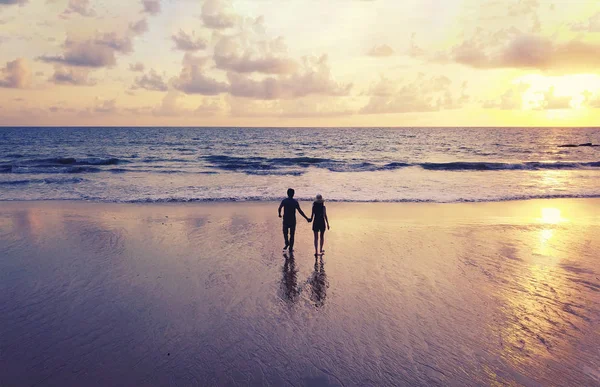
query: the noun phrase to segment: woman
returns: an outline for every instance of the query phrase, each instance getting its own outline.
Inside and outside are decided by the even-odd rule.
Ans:
[[[318,254],[318,240],[319,232],[321,237],[320,244],[320,250],[321,254],[324,253],[323,245],[324,241],[325,225],[329,231],[329,224],[326,209],[322,195],[318,194],[312,208],[312,212],[310,220],[313,224],[312,228],[314,233],[315,256],[319,255]]]

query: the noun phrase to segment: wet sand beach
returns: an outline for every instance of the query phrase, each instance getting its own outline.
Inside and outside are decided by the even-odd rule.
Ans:
[[[49,202],[3,202],[0,211],[0,386],[106,386],[309,385],[313,386],[482,385],[600,385],[600,199],[555,199],[488,203],[327,203],[332,230],[326,233],[325,254],[315,259],[310,226],[299,216],[294,256],[282,253],[283,241],[276,203],[111,204],[61,201]],[[305,212],[310,212],[310,202],[300,202]]]

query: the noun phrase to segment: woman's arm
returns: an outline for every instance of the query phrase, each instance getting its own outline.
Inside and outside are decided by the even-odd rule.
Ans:
[[[328,231],[330,228],[328,219],[327,214],[326,207],[323,208],[324,214],[324,216],[327,226]]]

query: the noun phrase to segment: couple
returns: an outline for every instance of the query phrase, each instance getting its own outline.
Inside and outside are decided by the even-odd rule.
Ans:
[[[318,238],[320,233],[320,253],[324,253],[323,249],[325,228],[329,229],[329,223],[323,198],[320,194],[316,196],[316,200],[313,204],[312,213],[309,219],[300,208],[298,201],[293,199],[295,192],[293,188],[287,190],[288,198],[284,199],[281,203],[278,210],[279,217],[282,217],[281,212],[282,208],[284,209],[283,220],[283,231],[285,243],[284,250],[289,247],[289,252],[293,251],[296,222],[296,209],[309,223],[313,221],[315,255],[318,255]],[[288,240],[288,231],[290,235]]]

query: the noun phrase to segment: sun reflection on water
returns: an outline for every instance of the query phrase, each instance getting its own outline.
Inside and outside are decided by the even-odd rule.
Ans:
[[[561,210],[556,208],[542,208],[541,213],[541,222],[547,224],[558,224],[565,221],[567,219],[562,218],[561,214]]]

